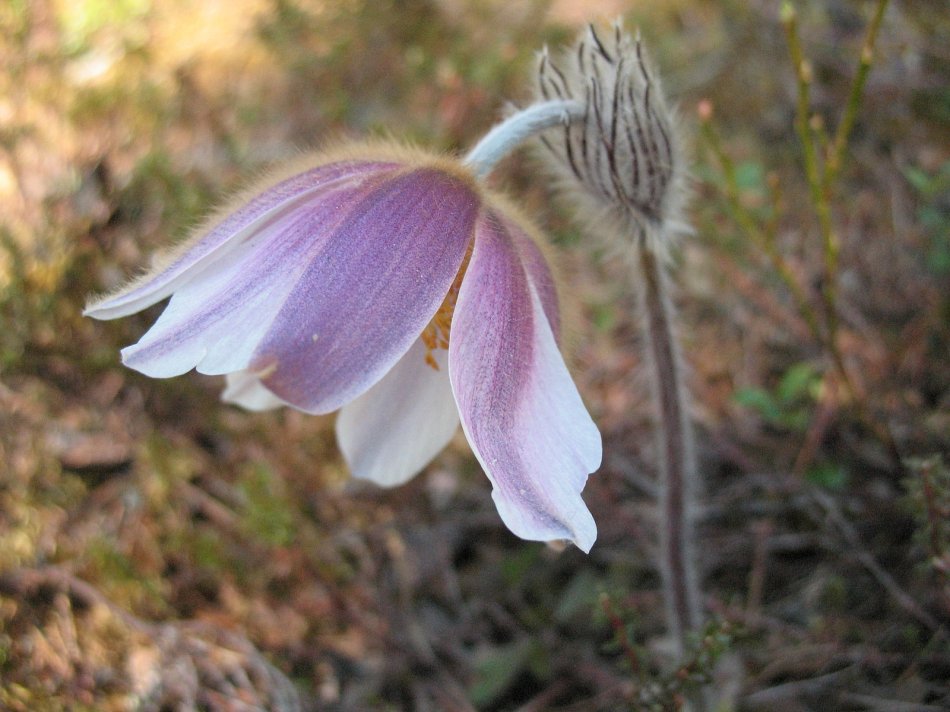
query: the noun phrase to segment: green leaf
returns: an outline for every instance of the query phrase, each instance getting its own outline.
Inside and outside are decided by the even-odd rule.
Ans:
[[[811,395],[812,387],[820,378],[816,371],[807,363],[800,363],[789,368],[781,379],[777,389],[778,401],[788,404],[802,399]]]
[[[917,191],[923,194],[928,194],[932,181],[931,177],[923,170],[915,166],[909,166],[904,171],[905,177]]]
[[[757,412],[762,417],[773,424],[781,419],[781,412],[778,406],[772,397],[767,391],[757,388],[742,388],[735,393],[734,400],[740,405],[751,409]]]
[[[736,182],[740,190],[744,190],[758,192],[763,192],[763,188],[765,181],[765,171],[760,163],[748,161],[739,164],[736,168],[735,172]]]
[[[776,424],[780,425],[790,431],[801,432],[806,429],[811,418],[811,413],[810,409],[804,408],[798,408],[783,412],[780,418],[777,419]]]
[[[295,525],[289,501],[284,494],[279,480],[265,464],[252,465],[244,474],[239,483],[239,489],[245,501],[242,516],[243,528],[247,533],[272,546],[287,546],[294,540]]]
[[[841,465],[833,463],[820,463],[811,467],[806,473],[806,478],[810,483],[823,488],[836,491],[842,490],[846,485],[849,479],[847,470]]]
[[[557,607],[554,612],[555,619],[562,624],[569,622],[574,616],[582,613],[586,614],[597,601],[599,591],[603,589],[603,584],[589,571],[582,570],[573,576],[562,592]]]
[[[476,665],[476,674],[475,681],[469,690],[469,699],[475,706],[480,708],[492,704],[505,694],[517,677],[526,669],[533,647],[531,640],[525,639],[492,648],[484,653]]]
[[[614,326],[616,322],[616,318],[613,310],[609,304],[593,304],[590,308],[593,323],[598,331],[609,332]]]
[[[507,585],[514,586],[524,581],[529,571],[538,562],[543,547],[537,545],[527,544],[516,548],[500,562],[501,573]]]

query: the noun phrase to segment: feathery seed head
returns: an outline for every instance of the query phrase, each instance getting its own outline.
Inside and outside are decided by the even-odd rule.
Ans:
[[[666,101],[651,63],[639,38],[631,38],[617,22],[608,41],[602,41],[591,25],[580,35],[572,51],[554,60],[544,49],[539,59],[537,85],[539,99],[579,100],[585,107],[583,118],[565,126],[560,136],[552,132],[542,139],[565,185],[587,211],[599,217],[608,214],[642,238],[677,228],[684,201],[685,157],[675,118]]]

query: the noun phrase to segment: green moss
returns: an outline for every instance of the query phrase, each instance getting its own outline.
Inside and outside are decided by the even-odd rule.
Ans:
[[[265,464],[255,464],[245,470],[238,483],[238,489],[243,499],[243,509],[241,513],[242,528],[250,536],[270,546],[287,546],[294,540],[296,525],[293,508],[287,497],[280,479]]]

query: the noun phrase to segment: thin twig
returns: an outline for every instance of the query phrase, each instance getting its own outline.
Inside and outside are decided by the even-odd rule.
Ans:
[[[831,199],[844,157],[873,59],[873,50],[886,8],[888,0],[878,0],[874,15],[869,25],[843,117],[827,152],[824,166],[820,163],[814,140],[810,111],[810,86],[813,78],[811,66],[802,50],[794,8],[787,1],[782,10],[782,17],[797,82],[796,130],[801,142],[806,175],[813,207],[816,214],[823,245],[824,272],[821,291],[824,305],[826,328],[824,345],[843,384],[856,407],[860,418],[885,445],[899,467],[901,460],[899,451],[888,427],[877,424],[858,395],[838,344],[839,317],[837,303],[837,289],[840,242],[831,219]]]
[[[63,567],[52,565],[33,569],[15,569],[4,574],[0,579],[0,591],[7,589],[23,594],[47,586],[67,592],[90,607],[99,606],[103,607],[130,627],[138,631],[151,634],[155,632],[156,626],[133,615],[114,603],[92,585],[80,579]]]
[[[902,609],[936,635],[945,638],[948,632],[937,620],[917,603],[877,561],[864,545],[857,531],[844,516],[833,499],[825,493],[817,489],[812,489],[811,495],[824,511],[829,519],[844,538],[853,554],[857,559]]]
[[[840,688],[841,682],[854,674],[854,668],[846,669],[807,679],[783,683],[766,689],[757,691],[749,695],[742,700],[742,708],[752,710],[776,710],[791,701],[803,696],[814,696],[822,693],[828,689]]]
[[[735,165],[723,147],[720,139],[709,120],[701,123],[703,137],[719,163],[725,181],[724,190],[727,208],[730,216],[752,242],[764,251],[776,272],[791,294],[801,317],[805,320],[813,338],[820,344],[824,339],[817,317],[808,300],[804,290],[783,256],[778,249],[774,233],[759,226],[742,204]]]
[[[620,646],[626,656],[632,673],[637,675],[640,671],[640,662],[635,648],[629,638],[626,627],[623,621],[615,610],[611,601],[607,594],[601,594],[600,601],[603,610],[613,630],[616,643]]]
[[[756,616],[761,612],[766,576],[766,571],[769,551],[768,546],[769,540],[775,529],[773,521],[768,519],[759,521],[753,524],[752,531],[754,538],[753,555],[752,564],[750,568],[746,609],[747,613],[752,616]]]
[[[823,395],[818,404],[816,412],[812,419],[801,447],[792,468],[793,473],[797,476],[802,476],[813,463],[826,433],[838,411],[838,405],[833,382],[833,377],[827,373],[824,382],[824,387],[821,391]]]
[[[869,695],[849,692],[842,692],[838,700],[843,704],[852,705],[865,709],[869,712],[946,712],[946,707],[905,701],[893,699],[885,699]]]
[[[828,157],[826,161],[825,181],[827,187],[831,187],[839,175],[846,151],[849,138],[855,122],[865,86],[873,61],[875,44],[889,0],[879,0],[863,42],[857,70],[851,85],[844,115],[838,126],[833,140],[830,145]]]

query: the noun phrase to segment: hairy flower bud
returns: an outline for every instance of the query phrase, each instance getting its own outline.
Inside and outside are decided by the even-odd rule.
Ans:
[[[591,26],[580,36],[573,50],[555,61],[543,50],[539,60],[537,88],[540,98],[578,101],[584,105],[583,118],[566,125],[560,138],[553,131],[541,138],[571,193],[578,194],[584,207],[599,217],[606,211],[639,236],[667,233],[676,226],[683,203],[685,160],[674,116],[667,103],[639,38],[633,39],[617,23],[614,27],[612,42],[603,42]]]

